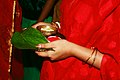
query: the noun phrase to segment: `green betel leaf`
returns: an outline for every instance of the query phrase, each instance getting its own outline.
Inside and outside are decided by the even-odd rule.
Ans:
[[[47,43],[48,42],[45,36],[38,30],[31,27],[29,27],[29,28],[21,32],[15,32],[12,37],[11,42],[13,45],[14,46],[19,49],[36,49],[36,45],[40,44],[41,43]]]

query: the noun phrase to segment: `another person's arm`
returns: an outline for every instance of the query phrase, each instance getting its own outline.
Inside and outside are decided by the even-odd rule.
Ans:
[[[46,0],[46,2],[42,10],[40,17],[39,17],[37,22],[41,22],[42,21],[47,17],[51,10],[55,2],[55,0]]]
[[[57,0],[59,1],[55,4],[54,9],[53,18],[53,22],[59,22],[60,20],[60,6],[61,0]]]

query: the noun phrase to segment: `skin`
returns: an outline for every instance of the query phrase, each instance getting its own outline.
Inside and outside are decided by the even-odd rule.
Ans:
[[[60,6],[61,0],[58,0],[54,7],[54,11],[53,18],[53,22],[59,22],[60,18]]]
[[[88,64],[92,64],[95,56],[95,51],[92,56],[90,55],[92,54],[93,50],[82,46],[76,44],[63,39],[59,40],[58,40],[48,43],[44,44],[40,44],[35,47],[44,48],[52,48],[56,51],[53,51],[49,50],[51,51],[40,52],[36,51],[35,53],[36,53],[40,56],[44,57],[48,57],[52,60],[59,60],[67,58],[71,56],[74,57],[78,58],[80,60],[85,61],[91,56],[91,58],[87,61]],[[94,64],[92,65],[98,69],[100,69],[102,59],[103,55],[103,54],[98,51],[97,52],[97,53]],[[42,24],[48,25],[52,25],[49,23],[40,22],[40,23],[34,25],[31,27],[35,28],[39,25],[44,25]],[[66,46],[67,44],[67,48]]]
[[[48,15],[53,6],[55,2],[55,0],[46,0],[46,2],[42,10],[40,17],[39,17],[37,22],[40,22],[44,20]]]

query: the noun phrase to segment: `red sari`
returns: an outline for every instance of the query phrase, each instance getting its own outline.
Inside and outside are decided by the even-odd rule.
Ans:
[[[23,71],[21,62],[20,61],[21,53],[17,50],[13,51],[16,52],[14,54],[9,51],[12,51],[11,48],[10,39],[11,41],[12,31],[13,33],[12,28],[12,27],[14,27],[13,30],[15,31],[19,31],[21,30],[20,26],[21,22],[20,24],[21,20],[21,9],[18,4],[16,0],[16,5],[14,9],[16,9],[15,12],[16,10],[14,17],[14,21],[13,21],[12,22],[13,14],[13,6],[14,2],[13,1],[15,0],[0,0],[0,12],[1,10],[0,15],[0,80],[12,80],[12,78],[13,76],[15,80],[16,76],[18,80],[19,79],[22,77],[23,77],[23,72],[21,71]],[[11,75],[8,70],[10,69],[8,68],[11,68],[12,66]],[[12,60],[10,61],[9,62],[10,56],[10,54],[12,54],[12,58],[11,56]],[[14,26],[12,26],[13,22],[14,22],[14,25]],[[11,65],[11,67],[8,66]],[[16,58],[17,56],[17,60]],[[16,53],[18,54],[15,54]]]
[[[90,48],[94,46],[95,47],[104,54],[101,64],[100,70],[94,67],[90,68],[88,64],[82,64],[83,62],[74,57],[71,57],[60,61],[54,62],[47,60],[44,61],[41,73],[41,79],[39,80],[120,80],[120,4],[119,6],[120,2],[119,0],[62,0],[61,7],[61,27],[60,32],[66,36],[67,40],[68,40],[82,46]]]

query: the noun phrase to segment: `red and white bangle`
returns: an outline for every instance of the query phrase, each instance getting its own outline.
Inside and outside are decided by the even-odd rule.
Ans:
[[[61,22],[55,22],[53,23],[57,24],[59,29],[61,28],[60,23]]]

